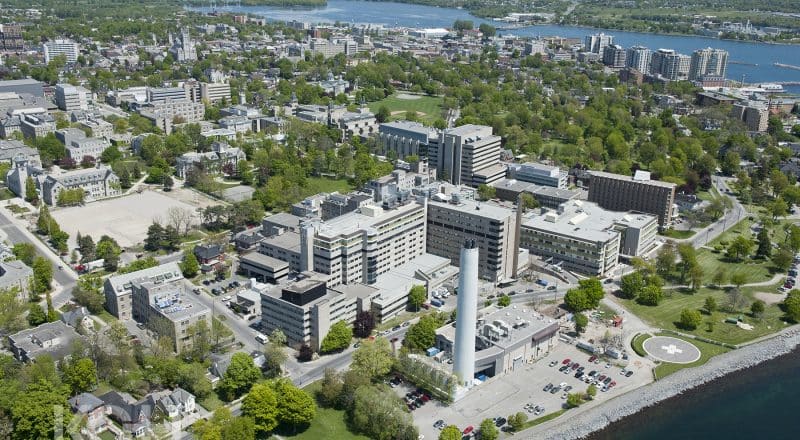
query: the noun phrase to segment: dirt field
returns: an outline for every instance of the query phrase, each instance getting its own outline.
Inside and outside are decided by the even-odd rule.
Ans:
[[[147,229],[154,219],[158,219],[164,224],[167,220],[167,211],[173,207],[187,209],[196,213],[196,209],[216,203],[203,196],[184,189],[178,189],[170,193],[147,191],[109,200],[94,202],[81,206],[52,210],[52,214],[63,230],[70,234],[70,247],[76,246],[75,238],[78,232],[91,235],[96,242],[102,235],[108,235],[115,239],[122,247],[129,247],[142,242],[146,236]],[[195,222],[199,222],[199,215],[196,214]]]

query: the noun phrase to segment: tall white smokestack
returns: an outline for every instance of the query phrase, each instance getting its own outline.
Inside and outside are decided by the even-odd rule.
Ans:
[[[478,249],[474,240],[467,240],[461,250],[458,298],[455,342],[454,351],[454,373],[460,378],[462,386],[470,387],[473,381],[475,362],[475,347],[478,293]]]

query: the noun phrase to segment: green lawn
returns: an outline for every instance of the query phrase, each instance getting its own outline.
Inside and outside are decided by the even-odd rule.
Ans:
[[[423,95],[416,95],[419,99],[399,99],[396,94],[379,101],[368,104],[370,109],[374,114],[379,110],[381,106],[386,106],[392,114],[390,120],[405,119],[405,112],[412,110],[417,112],[418,119],[423,123],[430,125],[438,119],[442,118],[443,109],[442,108],[442,98]]]
[[[652,336],[648,334],[638,334],[631,342],[632,348],[638,355],[642,356],[646,356],[646,352],[643,347],[643,343]]]
[[[667,333],[662,333],[658,336],[667,336],[674,337],[685,340],[697,346],[701,353],[701,357],[696,362],[688,364],[679,364],[663,362],[654,369],[654,374],[656,379],[661,379],[682,369],[699,366],[705,364],[710,358],[725,353],[731,350],[721,346],[679,336]]]
[[[284,432],[280,433],[280,438],[288,439],[303,440],[332,439],[341,440],[369,440],[368,437],[351,433],[347,428],[345,412],[328,408],[322,408],[318,406],[314,419],[305,431],[293,435]],[[303,389],[313,395],[320,386],[320,382],[314,382]]]
[[[694,236],[696,232],[691,230],[676,230],[670,228],[660,234],[666,237],[677,239],[685,239]]]
[[[212,392],[202,399],[200,399],[198,403],[204,408],[210,412],[213,412],[224,404],[221,400],[216,393]]]
[[[347,179],[334,179],[322,177],[309,177],[307,180],[306,192],[310,194],[316,194],[321,192],[325,192],[329,193],[334,192],[346,193],[351,191],[355,188],[349,183]]]
[[[562,409],[552,413],[527,421],[523,426],[522,430],[524,430],[540,424],[556,418],[563,414],[563,413],[567,411],[566,409]]]
[[[746,275],[746,283],[764,282],[771,279],[774,275],[774,268],[770,260],[760,260],[748,258],[741,262],[728,261],[724,250],[717,252],[704,248],[697,251],[698,260],[704,272],[704,283],[711,283],[714,275],[720,271],[724,271],[728,277],[734,273],[742,273]],[[726,231],[719,237],[708,243],[708,247],[713,247],[717,245],[726,246],[737,236],[742,235],[753,241],[753,247],[751,252],[755,253],[756,247],[755,237],[752,233],[751,226],[754,222],[748,218],[744,218],[737,224]],[[771,228],[771,242],[776,243],[782,243],[786,235],[782,225],[793,221],[785,220]]]
[[[750,305],[754,300],[754,292],[776,293],[777,285],[761,287],[742,288],[743,300],[743,305],[738,313],[732,313],[717,311],[711,315],[703,314],[703,323],[696,329],[691,331],[678,328],[675,323],[679,321],[680,314],[683,309],[693,309],[702,310],[706,298],[710,296],[715,299],[719,308],[723,308],[728,302],[728,294],[722,290],[704,288],[693,294],[676,290],[672,291],[664,291],[667,296],[659,306],[653,307],[640,305],[632,300],[621,300],[630,311],[655,327],[689,333],[704,338],[730,344],[740,344],[775,332],[785,327],[785,323],[781,320],[783,313],[777,305],[767,305],[763,316],[759,318],[750,317],[749,310]],[[745,323],[754,326],[753,330],[744,330],[733,324],[724,323],[725,317],[743,315]],[[713,330],[708,330],[708,321],[713,322]]]

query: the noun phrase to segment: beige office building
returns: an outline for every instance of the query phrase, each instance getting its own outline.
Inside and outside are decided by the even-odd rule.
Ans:
[[[462,199],[457,193],[448,198],[436,193],[428,203],[427,232],[427,252],[436,255],[450,259],[455,266],[460,266],[460,249],[465,240],[474,238],[479,249],[479,277],[496,282],[512,278],[514,272],[513,268],[515,248],[516,222],[516,210],[490,203],[484,203]]]
[[[602,208],[614,211],[635,211],[657,215],[659,227],[668,228],[672,221],[676,184],[649,179],[651,173],[643,171],[637,171],[633,177],[605,172],[592,171],[588,195],[588,200],[597,204]]]
[[[609,211],[601,208],[595,203],[572,200],[559,206],[558,210],[547,210],[542,214],[534,212],[526,214],[520,229],[520,247],[527,249],[533,254],[541,257],[547,262],[563,269],[593,276],[604,276],[617,266],[620,256],[640,256],[655,248],[658,225],[656,217],[650,214]]]
[[[182,272],[177,262],[172,262],[166,264],[125,274],[113,275],[107,278],[104,283],[105,307],[111,314],[120,320],[124,321],[132,318],[132,287],[135,282],[145,282],[149,281],[160,284],[172,283],[183,279]]]

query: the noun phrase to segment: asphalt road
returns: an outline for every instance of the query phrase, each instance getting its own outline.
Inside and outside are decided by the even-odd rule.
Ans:
[[[5,209],[0,209],[0,227],[6,235],[12,244],[23,243],[32,243],[36,248],[38,253],[50,260],[53,265],[53,279],[61,287],[55,293],[52,298],[53,304],[57,308],[64,304],[70,299],[72,289],[75,285],[78,278],[77,274],[52,251],[29,231],[25,229],[12,219]],[[57,269],[62,266],[64,269]]]
[[[690,240],[693,247],[698,248],[705,245],[719,236],[726,230],[732,227],[748,215],[744,206],[734,197],[731,196],[726,192],[730,189],[728,185],[728,178],[714,175],[712,178],[712,183],[719,191],[722,196],[727,198],[731,201],[732,205],[719,220],[704,228],[697,232]]]

